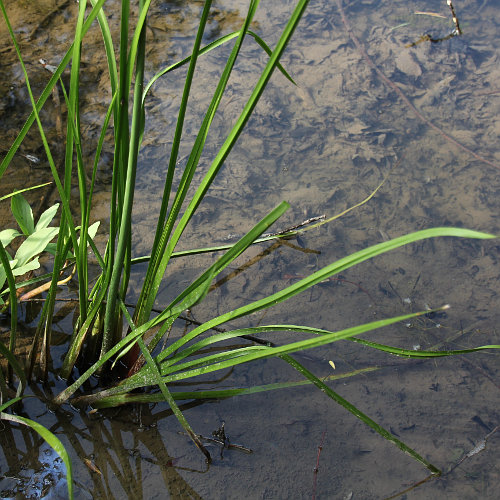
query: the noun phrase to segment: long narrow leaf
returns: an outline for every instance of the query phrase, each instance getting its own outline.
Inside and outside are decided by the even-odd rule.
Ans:
[[[183,232],[213,181],[220,168],[232,149],[243,130],[267,84],[300,19],[308,3],[308,0],[299,1],[288,22],[267,64],[241,114],[215,158],[212,164],[197,190],[184,214],[179,222],[162,258],[163,261],[168,260]]]
[[[172,71],[190,62],[191,56],[189,56],[157,72],[151,79],[146,86],[144,90],[144,95],[143,99],[145,100],[151,88],[158,80],[158,79]],[[239,36],[240,36],[240,31],[236,31],[223,36],[200,49],[199,55],[203,55]],[[262,38],[261,38],[254,32],[250,30],[247,30],[247,34],[253,37],[259,45],[268,55],[272,55],[272,51]],[[280,63],[278,63],[277,67],[282,74],[292,83],[296,85],[294,80]]]
[[[152,258],[149,262],[134,316],[137,324],[142,324],[149,316],[157,291],[155,284],[163,278],[168,259],[161,259],[161,266],[158,265],[161,256],[164,252],[171,230],[186,194],[186,190],[189,185],[189,172],[193,170],[192,166],[194,161],[194,148],[183,174],[167,223],[165,221],[171,193],[173,181],[188,102],[204,31],[207,23],[211,5],[211,0],[207,0],[202,11],[186,77],[175,129],[171,152],[163,191],[161,207],[158,216],[152,252]]]
[[[34,186],[16,190],[13,192],[4,196],[0,197],[0,201],[3,201],[18,194],[22,194],[24,192],[30,191],[36,189],[47,186],[51,184],[51,181],[45,183]]]
[[[229,389],[214,389],[194,391],[178,391],[170,393],[176,401],[193,399],[198,400],[206,400],[215,399],[219,400],[233,397],[250,395],[268,391],[299,387],[312,384],[311,380],[303,379],[302,380],[268,384],[259,386],[231,388]],[[164,400],[162,393],[127,393],[114,396],[104,397],[92,403],[93,408],[103,408],[114,407],[125,404],[136,403],[145,403],[147,404],[158,403]],[[381,369],[377,366],[373,366],[356,370],[341,374],[330,375],[321,378],[324,382],[329,381],[338,380],[372,372]],[[72,400],[77,405],[84,403],[86,396]]]
[[[32,420],[27,418],[5,413],[0,413],[0,419],[6,420],[25,425],[32,428],[34,430],[53,448],[63,461],[66,467],[68,494],[69,498],[73,500],[73,491],[72,468],[68,453],[59,439],[51,432],[40,424]]]
[[[169,374],[173,369],[166,363],[161,364],[161,372],[166,383],[178,381],[229,368],[259,359],[266,359],[325,345],[340,340],[345,339],[402,321],[428,313],[424,312],[410,314],[377,321],[357,326],[309,339],[291,343],[282,346],[270,347],[265,349],[251,350],[236,357],[204,366],[175,373]],[[96,394],[86,396],[85,401],[90,404],[104,397],[125,393],[138,388],[154,384],[154,378],[146,365],[136,374],[126,379],[116,386]],[[163,358],[165,350],[155,358],[159,364]],[[62,397],[62,393],[58,398],[58,402]],[[69,394],[66,389],[64,396]]]
[[[494,235],[458,228],[449,228],[443,227],[423,230],[372,246],[345,257],[331,264],[278,292],[215,318],[194,329],[188,334],[174,343],[161,353],[159,360],[164,359],[184,344],[211,328],[245,315],[251,314],[282,302],[306,290],[312,286],[330,277],[358,264],[376,256],[407,244],[428,238],[442,236],[451,236],[484,239],[492,239]]]
[[[94,373],[108,360],[129,344],[134,342],[148,330],[172,317],[176,317],[186,308],[188,303],[192,300],[197,300],[203,292],[203,284],[209,281],[209,278],[221,270],[245,250],[248,246],[286,211],[289,206],[287,203],[283,202],[254,227],[253,229],[231,248],[229,252],[216,262],[189,287],[174,300],[171,305],[156,317],[139,326],[110,349],[107,354],[83,374],[69,387],[63,391],[56,397],[55,401],[59,404],[65,401]]]
[[[10,265],[10,259],[1,241],[0,242],[0,261],[3,267],[3,271],[6,276],[8,284],[10,297],[11,326],[9,346],[10,353],[13,353],[15,348],[17,332],[17,302],[15,280]]]
[[[29,117],[10,148],[7,154],[0,164],[0,179],[5,171],[34,122],[36,118],[36,112],[39,112],[52,92],[60,77],[71,60],[74,44],[72,44],[66,53],[44,89],[36,104],[36,111],[32,111]],[[106,0],[98,0],[96,4],[86,19],[83,29],[83,35],[87,32]],[[8,20],[6,11],[4,7],[3,0],[0,0],[0,7],[6,21]]]
[[[414,450],[408,446],[370,418],[353,405],[343,398],[294,359],[289,356],[282,356],[282,358],[315,385],[323,392],[336,402],[342,406],[374,430],[388,441],[396,445],[399,449],[408,454],[413,458],[421,463],[435,475],[441,475],[441,471],[436,467],[421,456]]]
[[[28,236],[34,232],[34,222],[33,215],[31,207],[26,200],[22,195],[18,194],[11,199],[11,210],[18,224],[24,235]]]

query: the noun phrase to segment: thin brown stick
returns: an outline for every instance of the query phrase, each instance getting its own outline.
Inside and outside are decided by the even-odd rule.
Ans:
[[[24,294],[19,297],[19,302],[27,301],[46,291],[50,288],[51,282],[50,280],[42,285]],[[75,265],[69,276],[57,282],[57,285],[60,286],[65,284],[69,282],[74,276],[76,272],[76,265]],[[61,276],[64,271],[64,268],[61,272]]]
[[[318,448],[316,460],[316,466],[314,467],[313,478],[313,483],[312,500],[315,500],[316,496],[317,482],[317,477],[319,470],[319,465],[320,455],[323,448],[324,442],[326,435],[327,430],[324,430],[322,434],[321,440],[319,445]]]
[[[397,93],[400,98],[417,117],[428,126],[440,134],[445,140],[469,154],[479,161],[488,165],[500,169],[500,166],[484,158],[462,144],[435,125],[428,119],[422,115],[406,96],[399,87],[386,76],[374,63],[369,56],[361,43],[354,33],[346,17],[342,4],[342,0],[336,0],[343,24],[350,38],[355,45],[361,55],[369,66],[375,71],[385,84]]]

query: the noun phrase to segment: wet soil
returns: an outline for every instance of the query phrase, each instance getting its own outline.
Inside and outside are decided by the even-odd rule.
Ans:
[[[182,242],[183,249],[231,241],[285,198],[293,207],[277,225],[279,230],[316,215],[332,216],[361,201],[387,176],[383,187],[372,200],[338,220],[306,234],[296,246],[281,245],[215,288],[192,313],[200,321],[280,289],[293,280],[356,250],[414,230],[437,226],[461,226],[499,234],[500,103],[498,38],[500,10],[493,0],[454,2],[464,35],[438,43],[423,42],[408,48],[424,34],[442,38],[454,29],[446,3],[360,0],[344,5],[345,24],[337,1],[312,1],[282,60],[298,86],[276,73]],[[165,405],[126,408],[90,414],[66,408],[54,411],[44,402],[62,388],[54,377],[50,387],[32,387],[38,397],[26,401],[23,411],[57,433],[72,457],[78,498],[312,498],[384,498],[405,490],[428,476],[426,470],[318,391],[304,387],[186,406],[186,416],[197,431],[208,436],[224,422],[230,440],[254,450],[252,455],[211,447],[214,462],[208,469]],[[332,388],[445,472],[470,454],[458,467],[405,493],[406,498],[497,498],[500,431],[491,435],[483,451],[470,453],[500,422],[498,354],[487,353],[422,362],[392,358],[347,341],[302,354],[299,361],[320,376],[332,375],[332,360],[338,374],[374,366],[376,370],[331,383]],[[500,247],[497,241],[480,242],[446,238],[417,243],[344,272],[345,281],[322,285],[274,310],[242,320],[236,324],[295,323],[335,330],[374,319],[449,303],[453,307],[444,315],[395,326],[369,335],[372,341],[422,350],[439,344],[451,349],[500,343],[498,332]],[[183,76],[183,70],[154,85],[147,106],[147,125],[139,170],[134,219],[134,253],[149,253]],[[65,497],[64,472],[56,459],[45,460],[47,445],[33,432],[5,424],[0,435],[2,445],[0,490],[4,497]],[[69,42],[77,7],[71,2],[19,2],[23,9],[8,8],[27,58],[36,93],[50,77],[37,62],[41,56],[57,64]],[[149,74],[189,53],[201,3],[157,2],[149,23]],[[257,72],[267,61],[255,42],[247,42],[212,129],[200,169],[203,174],[241,110]],[[12,141],[30,110],[22,75],[1,25],[0,121],[3,145]],[[96,140],[109,92],[97,28],[85,43],[82,105],[84,126],[90,145]],[[179,162],[184,163],[228,51],[228,47],[201,58]],[[22,145],[22,153],[40,155],[43,163],[36,168],[18,154],[2,179],[0,196],[25,183],[26,175],[34,185],[48,178],[35,129]],[[213,387],[249,386],[301,378],[282,362],[270,361],[238,370],[227,379],[212,382]],[[273,47],[294,5],[290,2],[262,3],[254,29]],[[164,304],[206,265],[212,257],[175,261],[157,304]],[[216,2],[206,41],[238,27],[246,7],[245,2]],[[103,157],[93,218],[106,226],[111,150]],[[49,101],[44,116],[57,143],[56,117],[64,111]],[[238,266],[259,255],[268,243],[241,255]],[[6,205],[0,207],[0,228],[12,225]],[[71,332],[72,316],[57,322],[62,336]],[[131,281],[131,302],[142,279],[140,269]],[[59,367],[64,347],[53,347],[54,368]],[[315,488],[314,471],[323,434],[326,430]],[[386,79],[398,88],[416,108],[417,114]],[[35,204],[40,194],[27,197]]]

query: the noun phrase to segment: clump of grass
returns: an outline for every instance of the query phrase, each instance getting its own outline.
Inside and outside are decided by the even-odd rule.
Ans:
[[[278,388],[283,385],[213,391],[171,392],[172,383],[262,359],[276,357],[292,366],[307,380],[383,436],[437,474],[439,470],[336,393],[290,355],[296,352],[349,338],[375,349],[406,357],[429,357],[444,356],[500,346],[485,346],[463,351],[412,351],[393,348],[359,339],[357,335],[423,314],[427,311],[377,321],[335,332],[298,325],[268,325],[213,333],[215,327],[276,305],[357,264],[407,244],[427,238],[446,236],[487,239],[493,235],[457,228],[435,228],[409,234],[362,250],[341,259],[271,295],[213,318],[194,328],[183,337],[159,347],[167,332],[182,312],[203,301],[214,278],[256,241],[263,241],[262,235],[289,208],[286,202],[281,203],[234,244],[218,249],[225,252],[160,312],[152,314],[160,285],[169,279],[169,265],[185,230],[243,130],[273,73],[277,68],[294,84],[279,61],[307,5],[308,0],[299,0],[275,47],[271,49],[249,28],[260,1],[251,0],[241,29],[203,47],[202,41],[211,6],[210,0],[204,3],[190,57],[164,68],[146,84],[144,77],[146,38],[146,22],[150,1],[139,0],[137,21],[132,25],[129,1],[121,1],[120,41],[114,45],[103,0],[80,1],[73,42],[37,102],[33,96],[28,75],[2,0],[0,6],[24,71],[33,111],[0,166],[2,176],[31,126],[36,122],[62,205],[62,211],[50,286],[40,317],[34,341],[34,353],[40,343],[46,351],[41,363],[47,361],[59,273],[68,258],[74,261],[78,277],[79,320],[73,332],[60,374],[65,380],[75,376],[75,365],[79,359],[91,366],[53,400],[57,405],[70,401],[99,408],[134,402],[166,401],[186,431],[210,461],[210,456],[178,407],[177,401],[183,399],[225,397]],[[165,176],[161,208],[158,213],[154,240],[149,257],[140,260],[148,262],[140,294],[132,316],[125,305],[133,263],[131,214],[134,202],[137,163],[144,132],[146,98],[153,82],[184,65],[187,69],[168,166]],[[102,125],[89,182],[81,147],[85,140],[81,130],[79,102],[81,50],[88,29],[97,19],[104,41],[103,55],[107,62],[112,96]],[[267,62],[240,114],[204,176],[198,173],[199,162],[215,115],[243,43],[247,42],[248,34],[262,47]],[[233,45],[194,142],[186,166],[178,173],[178,156],[198,58],[231,40]],[[97,168],[107,132],[112,122],[114,155],[107,245],[102,255],[96,247],[89,227]],[[68,91],[62,84],[67,108],[66,151],[63,177],[59,177],[39,115],[41,109],[67,66],[72,65]],[[85,381],[105,367],[124,360],[127,355],[129,376],[107,389],[74,397]],[[206,355],[204,349],[232,338],[265,333],[277,338],[281,332],[294,332],[298,340],[282,345],[255,344]],[[14,282],[4,245],[0,243],[0,252],[11,296],[12,332],[17,319]],[[30,357],[27,373],[16,358],[13,348],[0,347],[22,381],[29,380],[35,356]],[[89,244],[102,271],[95,282],[89,282],[88,248]],[[71,184],[76,176],[78,183],[79,219],[70,210]],[[160,393],[136,393],[135,389],[157,387]],[[158,330],[146,345],[143,336],[154,328]],[[267,239],[294,235],[298,231],[293,230]],[[174,189],[173,181],[177,173],[181,182]],[[2,395],[7,389],[7,382],[2,378]],[[22,393],[24,381],[17,393]]]

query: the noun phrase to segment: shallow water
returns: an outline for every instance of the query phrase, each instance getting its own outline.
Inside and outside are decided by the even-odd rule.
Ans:
[[[414,230],[441,225],[462,226],[498,234],[500,101],[498,35],[500,10],[492,0],[454,2],[465,35],[438,43],[423,42],[407,48],[424,34],[443,37],[453,29],[446,2],[358,1],[345,6],[345,17],[362,50],[350,38],[336,2],[320,1],[311,3],[282,61],[297,83],[296,87],[276,73],[235,149],[230,155],[183,242],[184,249],[224,242],[243,232],[285,198],[293,206],[276,227],[280,229],[320,214],[332,216],[361,201],[387,176],[384,185],[372,200],[338,220],[304,235],[300,244],[321,254],[282,245],[216,288],[192,314],[199,320],[259,298],[355,250]],[[32,388],[39,398],[25,401],[25,414],[47,426],[63,440],[73,460],[78,498],[175,498],[311,498],[383,498],[402,491],[427,477],[427,471],[317,390],[304,387],[190,406],[185,414],[196,431],[208,436],[224,422],[230,440],[252,449],[254,454],[210,448],[215,461],[208,470],[166,406],[127,408],[94,414],[78,413],[67,407],[53,414],[42,401],[61,390],[55,379],[50,388]],[[411,310],[451,303],[448,314],[372,333],[371,341],[424,349],[445,341],[450,349],[500,343],[497,331],[500,245],[495,241],[440,239],[409,246],[343,273],[344,282],[318,287],[278,309],[243,320],[238,324],[281,323],[307,324],[333,330]],[[422,362],[391,358],[347,342],[305,353],[299,360],[321,377],[333,373],[328,361],[335,361],[337,374],[378,365],[375,371],[334,382],[330,386],[445,472],[454,466],[500,423],[499,406],[498,356],[490,353]],[[183,71],[154,86],[148,105],[148,121],[139,173],[134,241],[136,255],[147,254],[161,189]],[[43,458],[47,446],[33,432],[6,424],[0,435],[2,445],[0,490],[5,497],[34,495],[65,498],[64,477],[56,460],[52,469]],[[490,436],[485,449],[472,455],[443,478],[432,480],[408,492],[406,498],[497,498],[500,432]],[[200,4],[158,3],[148,32],[151,42],[149,77],[168,61],[187,55]],[[248,41],[211,132],[201,168],[206,169],[249,95],[252,72],[266,64],[259,47]],[[36,62],[39,57],[61,57],[70,32],[69,23],[76,6],[69,3],[51,18],[49,26],[32,34],[30,65],[39,92],[48,77]],[[3,44],[1,124],[7,140],[13,138],[29,108],[20,71]],[[98,64],[98,32],[85,54],[84,122],[89,139],[99,134],[99,117],[105,112],[106,80]],[[186,156],[227,50],[223,49],[201,59],[180,163]],[[241,369],[215,386],[255,385],[301,378],[286,365],[273,361]],[[263,3],[256,18],[256,30],[273,47],[294,2]],[[219,1],[206,40],[238,27],[246,2]],[[202,269],[210,257],[174,262],[171,285],[159,297],[159,306]],[[2,179],[0,196],[23,183],[29,167],[30,180],[42,182],[47,174],[18,157]],[[52,10],[54,3],[28,3],[16,19],[22,36],[36,29],[37,9]],[[104,219],[109,186],[109,168],[103,161],[94,219]],[[41,154],[35,130],[24,144],[24,154]],[[422,116],[417,116],[369,61],[403,92]],[[429,122],[486,161],[479,160],[430,126]],[[240,266],[271,245],[264,245],[239,258]],[[62,337],[71,330],[71,316],[58,322]],[[324,431],[316,488],[313,473]],[[45,119],[55,121],[58,110],[48,105]],[[62,349],[54,346],[54,366],[59,366]],[[6,212],[0,213],[1,228],[11,223]],[[414,12],[442,13],[446,20]],[[140,272],[132,279],[132,287],[141,282]]]

